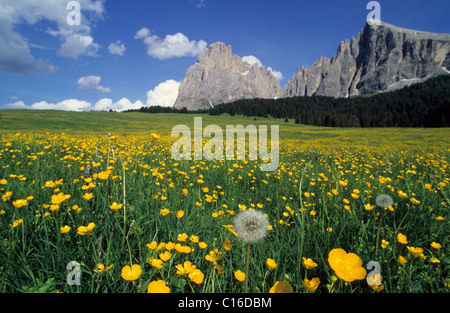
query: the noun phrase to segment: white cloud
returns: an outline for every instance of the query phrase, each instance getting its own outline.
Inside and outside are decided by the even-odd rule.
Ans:
[[[250,55],[251,56],[246,56],[242,57],[242,59],[245,63],[246,62],[252,66],[256,63],[257,63],[259,67],[263,68],[263,64],[262,63],[259,59],[254,56]]]
[[[58,69],[53,65],[49,64],[48,60],[37,59],[32,55],[31,48],[42,47],[39,43],[30,43],[27,38],[21,35],[18,30],[18,25],[26,23],[32,25],[42,20],[46,20],[55,24],[57,29],[49,29],[47,33],[59,38],[62,43],[58,52],[60,55],[72,58],[76,58],[81,55],[86,55],[91,56],[96,55],[99,46],[90,35],[90,29],[89,25],[94,18],[101,18],[104,10],[102,1],[94,0],[79,0],[81,11],[81,26],[72,26],[67,24],[67,17],[70,11],[66,8],[68,1],[46,0],[33,1],[27,0],[5,0],[0,5],[0,47],[0,71],[8,73],[27,74],[35,72],[41,72],[52,73]]]
[[[168,80],[162,83],[161,83],[153,89],[147,92],[147,97],[146,106],[153,106],[172,107],[176,100],[178,96],[178,91],[180,83],[173,80]]]
[[[43,110],[53,110],[76,111],[87,111],[91,110],[102,111],[108,111],[111,109],[119,112],[132,109],[139,109],[144,106],[142,101],[138,100],[133,103],[129,100],[127,98],[123,98],[116,102],[113,102],[113,100],[108,98],[103,98],[95,103],[93,106],[90,102],[74,99],[68,99],[61,101],[57,103],[49,103],[45,101],[36,102],[30,105],[26,105],[23,101],[20,100],[15,102],[9,103],[3,106],[4,109],[20,109]]]
[[[142,39],[147,48],[147,55],[163,60],[175,57],[191,56],[195,56],[206,49],[207,45],[206,41],[200,40],[198,42],[190,39],[181,33],[177,33],[173,35],[168,35],[163,39],[162,39],[156,35],[152,35],[149,29],[144,27],[135,34],[135,39]]]
[[[100,47],[99,44],[95,43],[93,38],[89,35],[85,35],[74,33],[76,34],[71,34],[67,36],[63,37],[63,42],[58,50],[58,54],[65,57],[76,59],[81,55],[92,56],[97,56],[97,53]]]
[[[259,67],[264,68],[263,64],[262,63],[259,59],[252,55],[248,55],[250,56],[246,56],[242,57],[242,60],[253,66],[256,63]],[[271,72],[274,77],[279,80],[282,80],[283,78],[282,72],[274,70],[270,67],[268,67],[267,70]]]
[[[93,110],[100,111],[109,111],[110,109],[121,112],[122,111],[134,109],[139,109],[144,106],[142,102],[139,100],[133,103],[129,100],[127,98],[123,98],[118,101],[114,103],[113,103],[112,99],[106,98],[102,98],[104,99],[99,100],[94,106]]]
[[[78,81],[79,89],[101,92],[110,92],[111,90],[110,88],[106,88],[100,85],[101,78],[100,76],[96,76],[90,75],[92,76],[87,76],[81,77]]]
[[[274,70],[270,67],[268,67],[267,70],[271,72],[274,77],[278,80],[282,80],[284,78],[281,72],[279,71]]]
[[[116,55],[123,56],[126,49],[124,44],[123,43],[121,44],[120,40],[118,40],[114,43],[110,43],[109,47],[108,45],[108,50],[110,54],[114,54]]]
[[[44,110],[53,110],[76,111],[83,111],[88,109],[91,105],[91,103],[74,99],[68,99],[55,103],[49,103],[45,101],[37,102],[31,105],[27,105],[22,101],[17,101],[13,103],[9,103],[4,106],[4,108],[9,109],[21,109]]]

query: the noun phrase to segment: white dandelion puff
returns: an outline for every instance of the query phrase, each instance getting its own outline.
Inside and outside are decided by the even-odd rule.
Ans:
[[[393,200],[389,195],[383,194],[381,194],[376,197],[376,204],[381,207],[383,208],[387,208],[393,205]]]
[[[269,223],[267,218],[262,212],[254,210],[246,210],[238,213],[234,220],[234,228],[239,238],[245,242],[249,243],[253,243],[258,241],[262,239],[266,236],[268,229]]]

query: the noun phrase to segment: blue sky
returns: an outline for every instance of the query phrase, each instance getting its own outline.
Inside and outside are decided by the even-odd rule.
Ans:
[[[341,41],[356,35],[364,27],[369,11],[366,7],[369,1],[355,0],[306,1],[302,0],[133,0],[78,0],[82,25],[68,25],[67,15],[76,13],[76,7],[67,8],[68,0],[0,0],[0,108],[90,110],[139,108],[144,105],[171,105],[176,97],[179,82],[183,79],[188,68],[196,62],[198,53],[214,42],[220,41],[232,46],[233,53],[242,56],[254,56],[267,68],[272,68],[283,88],[300,66],[310,66],[321,56],[332,57]],[[381,4],[381,20],[402,27],[432,32],[450,33],[450,1],[446,0],[377,1]]]

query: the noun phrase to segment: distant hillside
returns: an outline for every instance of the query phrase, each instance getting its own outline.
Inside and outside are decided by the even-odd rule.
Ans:
[[[210,115],[219,115],[223,113],[228,113],[232,115],[239,114],[249,116],[258,116],[262,117],[270,115],[276,118],[287,118],[296,119],[296,123],[300,124],[333,127],[448,127],[450,120],[450,75],[442,75],[417,84],[394,91],[376,94],[370,97],[362,96],[347,98],[338,98],[318,96],[309,97],[305,96],[275,99],[254,99],[242,100],[218,105],[210,110]]]

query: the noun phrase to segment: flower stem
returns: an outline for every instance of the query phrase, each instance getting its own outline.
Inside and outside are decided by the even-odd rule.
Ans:
[[[247,252],[246,263],[246,267],[245,274],[246,272],[245,279],[245,293],[248,293],[248,281],[249,271],[249,267],[250,251],[251,245],[249,242],[247,245]]]

